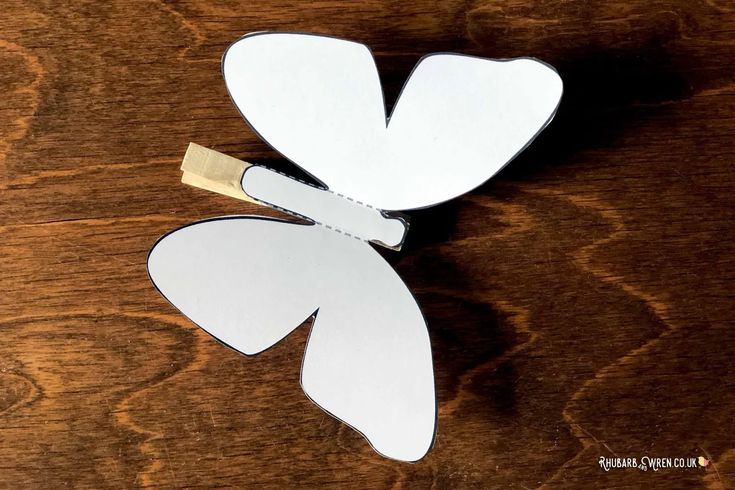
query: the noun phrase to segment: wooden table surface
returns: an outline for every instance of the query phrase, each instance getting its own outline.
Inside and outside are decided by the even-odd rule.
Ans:
[[[730,0],[541,1],[276,2],[201,1],[32,2],[9,0],[0,11],[0,484],[4,488],[97,488],[285,485],[433,488],[732,488],[735,484],[735,306],[733,290],[735,275],[735,7]],[[417,59],[429,51],[453,51],[490,57],[536,56],[558,67],[566,85],[558,117],[530,149],[486,185],[456,201],[414,214],[406,250],[386,255],[417,296],[429,323],[436,374],[439,431],[433,451],[416,465],[377,457],[363,438],[310,403],[299,386],[300,361],[310,325],[305,324],[275,348],[249,359],[220,345],[177,312],[152,287],[146,273],[146,253],[160,235],[190,221],[218,215],[274,212],[180,184],[179,163],[190,140],[249,161],[291,168],[248,129],[229,100],[218,67],[225,47],[240,35],[257,29],[325,33],[364,42],[374,48],[389,107]],[[706,469],[601,470],[599,457],[706,457],[712,461]]]

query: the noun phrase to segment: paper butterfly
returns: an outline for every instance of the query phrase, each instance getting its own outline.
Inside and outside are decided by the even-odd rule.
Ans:
[[[428,207],[462,195],[488,180],[529,144],[554,116],[562,93],[562,81],[553,67],[531,58],[495,60],[439,52],[420,59],[387,118],[379,76],[370,50],[362,44],[318,35],[279,33],[255,33],[241,38],[227,49],[221,65],[229,94],[245,119],[266,142],[321,183],[319,189],[255,164],[242,171],[239,191],[256,201],[308,218],[309,225],[257,216],[233,216],[200,221],[171,232],[156,243],[148,258],[149,275],[157,288],[181,312],[220,341],[242,353],[252,356],[274,345],[310,317],[315,318],[302,363],[301,385],[309,398],[327,412],[361,433],[378,453],[397,460],[416,461],[429,452],[436,432],[436,405],[431,349],[426,324],[412,294],[395,272],[368,242],[400,248],[407,224],[389,212]]]

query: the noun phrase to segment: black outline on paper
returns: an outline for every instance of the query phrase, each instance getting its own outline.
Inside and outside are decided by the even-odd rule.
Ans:
[[[320,405],[305,389],[303,383],[303,366],[313,330],[317,325],[319,306],[302,321],[283,336],[264,349],[251,354],[246,353],[223,341],[189,317],[170,300],[157,285],[150,274],[149,263],[150,257],[157,245],[169,236],[186,228],[214,221],[243,220],[261,220],[297,226],[315,226],[309,223],[297,223],[281,219],[257,215],[231,215],[227,216],[209,218],[189,223],[170,231],[158,238],[149,251],[146,260],[146,270],[150,281],[162,297],[192,323],[201,329],[220,344],[247,357],[254,357],[274,347],[306,321],[313,319],[302,358],[299,380],[302,390],[306,396],[313,404],[332,417],[352,429],[363,437],[374,451],[382,457],[396,461],[414,463],[420,460],[434,447],[438,430],[438,403],[436,393],[436,379],[434,375],[433,354],[431,350],[431,342],[429,342],[431,367],[434,386],[434,427],[431,441],[424,454],[415,460],[409,461],[396,459],[382,453],[376,449],[366,434],[337,416]],[[391,265],[365,241],[365,246],[371,252],[376,254],[397,277],[413,300],[421,317],[428,337],[428,324],[421,308],[414,294]]]
[[[508,59],[493,59],[470,55],[447,52],[435,52],[421,57],[413,68],[403,85],[390,114],[387,113],[383,86],[380,82],[380,89],[383,100],[383,110],[386,128],[389,128],[390,120],[395,110],[399,105],[402,94],[410,82],[414,73],[421,63],[430,57],[441,55],[461,56],[499,62],[508,62],[523,59],[531,60],[543,64],[558,74],[557,70],[547,63],[532,57],[524,57]],[[193,226],[211,221],[226,220],[257,219],[277,222],[300,226],[312,226],[313,222],[309,224],[295,223],[279,219],[255,215],[235,215],[207,219],[187,224],[171,231],[160,237],[149,251],[146,263],[149,278],[157,291],[171,304],[176,307],[158,287],[151,276],[148,265],[151,253],[161,241],[170,235],[187,227]],[[564,87],[562,82],[562,92],[556,106],[546,121],[532,137],[506,162],[495,172],[473,187],[461,193],[438,202],[410,209],[422,209],[430,207],[449,201],[474,190],[485,183],[504,168],[529,146],[548,125],[556,114],[563,96]],[[368,50],[377,74],[377,67],[373,53],[367,45],[327,35],[306,33],[288,32],[266,32],[251,33],[241,37],[228,46],[222,57],[221,64],[221,69],[224,79],[224,62],[230,48],[246,38],[263,35],[274,35],[311,36],[329,38],[345,42],[357,44]],[[322,186],[325,191],[330,189],[319,179],[283,154],[258,132],[235,102],[225,79],[228,95],[243,119],[255,134],[290,162],[302,170]],[[375,452],[389,459],[395,459],[381,453],[373,445],[365,434],[330,412],[316,402],[303,387],[302,379],[304,358],[309,345],[309,340],[307,340],[300,377],[302,389],[309,400],[325,412],[354,430],[365,438]],[[423,458],[434,446],[436,439],[438,427],[438,405],[436,393],[436,379],[433,375],[434,385],[434,399],[435,403],[434,428],[431,442],[425,453],[414,462]],[[248,357],[256,355],[274,346],[296,329],[298,325],[281,338],[265,349],[254,354],[247,354],[225,343],[182,313],[183,315],[222,344]],[[416,303],[428,335],[428,328],[427,323],[419,304],[412,292],[394,269],[387,264],[393,271]],[[317,321],[319,307],[303,321],[313,318],[309,339]],[[379,210],[388,219],[402,219],[397,212]],[[432,353],[431,359],[432,373],[434,373]]]
[[[562,82],[562,91],[555,107],[545,122],[541,125],[539,129],[511,158],[498,168],[498,170],[473,187],[461,193],[448,198],[428,205],[400,210],[385,210],[381,212],[386,213],[424,209],[450,201],[473,191],[484,184],[501,171],[521,153],[538,137],[554,118],[557,112],[564,94],[563,80],[554,66],[534,57],[501,58],[497,59],[450,52],[434,52],[422,56],[414,66],[405,81],[391,110],[390,114],[387,113],[385,101],[385,93],[381,82],[380,86],[386,130],[389,126],[391,117],[399,105],[402,96],[417,68],[427,59],[434,56],[456,56],[503,63],[521,60],[530,60],[542,64],[557,74]],[[228,46],[222,56],[220,65],[222,76],[225,81],[225,86],[229,97],[238,112],[246,123],[258,137],[287,160],[303,171],[326,189],[330,189],[319,178],[282,153],[263,136],[247,118],[232,96],[224,71],[224,62],[229,51],[235,44],[252,37],[267,35],[285,35],[321,37],[358,45],[364,47],[370,55],[377,75],[378,70],[372,50],[366,45],[358,42],[347,40],[334,36],[320,34],[297,32],[260,31],[243,35]]]

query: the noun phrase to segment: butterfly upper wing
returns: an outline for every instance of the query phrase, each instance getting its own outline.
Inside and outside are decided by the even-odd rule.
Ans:
[[[562,82],[556,71],[548,65],[533,59],[493,60],[454,54],[435,54],[423,58],[413,71],[402,92],[391,116],[388,128],[388,164],[396,169],[392,177],[374,189],[371,202],[382,209],[407,209],[432,205],[462,195],[489,179],[526,147],[547,125],[555,113],[562,94]]]
[[[150,277],[161,293],[190,319],[219,340],[245,354],[254,354],[266,349],[284,337],[318,309],[317,317],[309,339],[302,369],[302,385],[308,396],[316,403],[363,434],[378,452],[392,458],[412,461],[420,458],[428,451],[433,440],[436,414],[431,353],[425,322],[410,292],[390,266],[368,243],[340,234],[318,225],[311,226],[258,217],[226,217],[191,224],[170,233],[159,240],[150,253],[148,263]]]
[[[374,145],[385,129],[385,113],[381,85],[372,55],[367,47],[358,43],[317,35],[278,33],[255,33],[241,38],[230,46],[223,57],[222,68],[225,81],[231,97],[245,119],[262,138],[281,153],[331,188],[339,183],[337,179],[349,167],[369,164]]]
[[[528,144],[548,123],[556,111],[562,92],[562,81],[553,68],[534,59],[495,60],[452,54],[435,54],[423,58],[415,68],[403,90],[387,125],[379,77],[370,51],[364,45],[322,36],[280,33],[258,33],[240,39],[229,48],[223,60],[223,72],[231,96],[245,118],[270,145],[336,192],[385,210],[404,210],[429,206],[458,196],[478,186],[497,172]]]

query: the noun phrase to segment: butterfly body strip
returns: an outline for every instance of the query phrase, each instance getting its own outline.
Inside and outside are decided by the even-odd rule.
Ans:
[[[407,230],[406,223],[402,218],[385,216],[380,210],[328,190],[319,188],[263,166],[253,165],[245,170],[242,177],[242,188],[246,194],[257,201],[274,208],[309,220],[336,232],[365,241],[371,241],[390,248],[399,249],[402,244]]]
[[[388,216],[379,209],[328,189],[324,189],[265,166],[250,164],[195,144],[191,142],[182,163],[182,182],[193,186],[250,202],[267,206],[325,227],[330,230],[360,240],[370,242],[399,251],[408,229],[408,221],[401,216]]]

